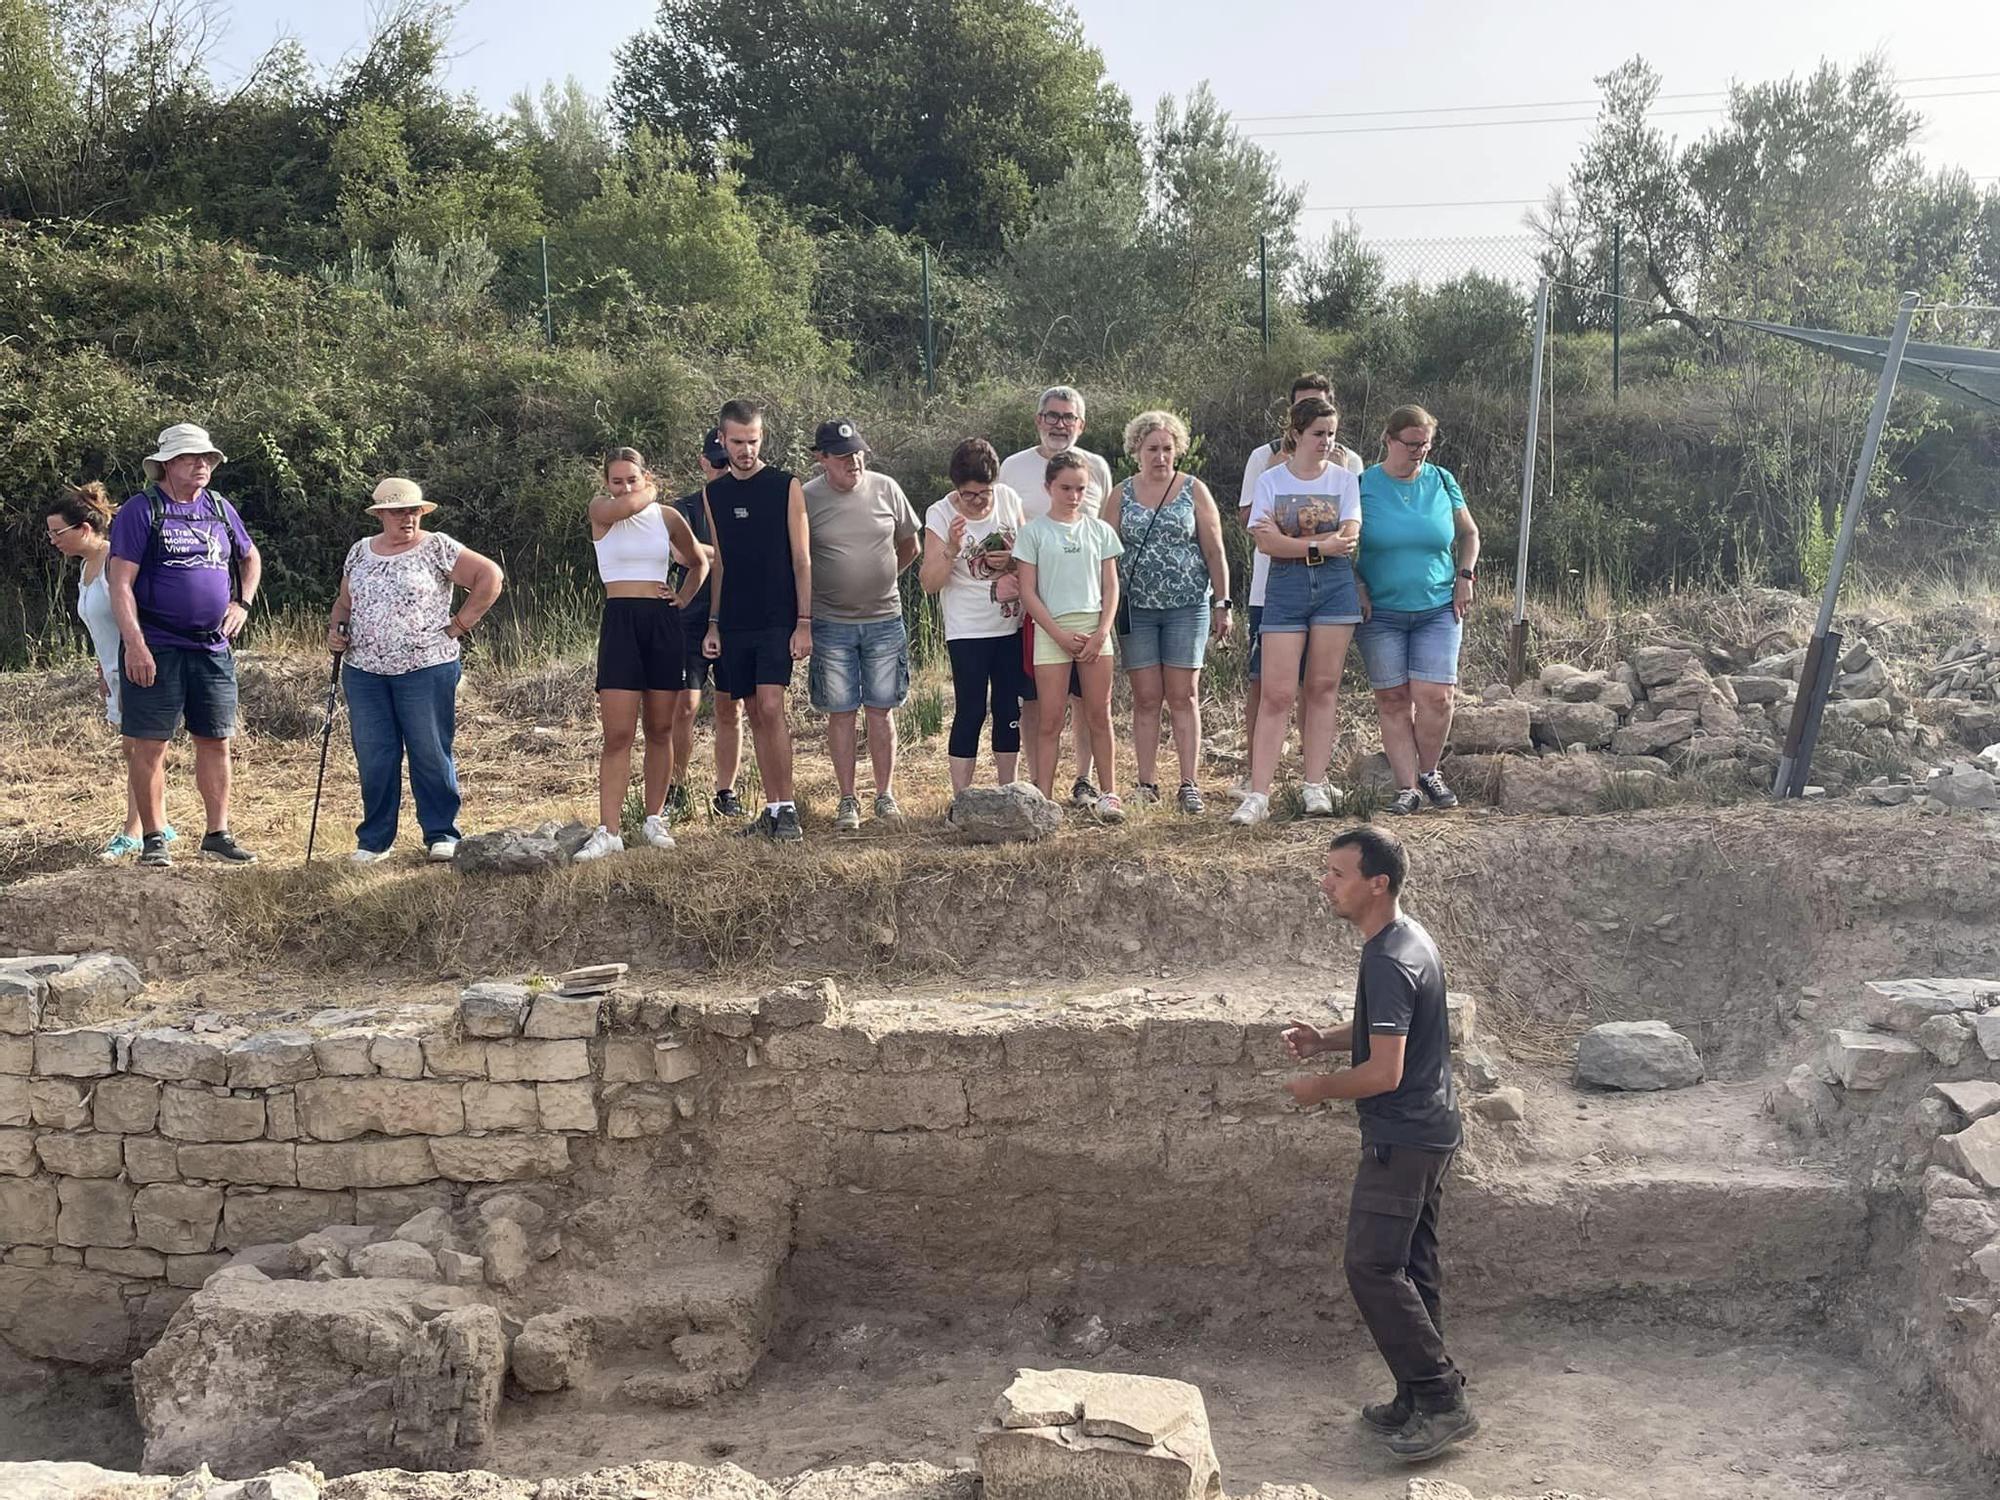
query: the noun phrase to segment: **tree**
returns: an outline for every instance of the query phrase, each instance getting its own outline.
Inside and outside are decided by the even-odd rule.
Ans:
[[[628,134],[642,129],[687,141],[699,167],[714,174],[739,146],[744,180],[802,213],[826,212],[848,223],[878,223],[971,256],[996,257],[1005,235],[1026,224],[1036,191],[1133,136],[1127,101],[1103,76],[1102,57],[1085,43],[1076,14],[1057,0],[873,0],[861,6],[837,0],[661,0],[655,24],[619,49],[614,97],[615,122]]]
[[[553,219],[566,218],[597,191],[600,174],[612,161],[614,146],[606,110],[571,76],[559,91],[553,83],[544,85],[539,106],[525,90],[512,98],[511,142],[514,149],[525,155],[536,180],[541,200]]]
[[[1357,327],[1381,309],[1386,278],[1383,261],[1363,244],[1356,222],[1333,226],[1322,239],[1302,252],[1295,275],[1295,293],[1301,315],[1311,327],[1337,331]]]
[[[1074,370],[1106,364],[1158,332],[1156,289],[1150,277],[1144,232],[1148,203],[1146,167],[1136,150],[1115,151],[1098,161],[1080,161],[1040,196],[1029,223],[1008,238],[1003,280],[1017,347],[1033,369]]]

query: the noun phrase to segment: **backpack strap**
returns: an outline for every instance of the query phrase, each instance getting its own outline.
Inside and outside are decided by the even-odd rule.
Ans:
[[[210,517],[221,527],[228,550],[228,563],[232,599],[241,599],[240,553],[235,538],[235,530],[229,522],[225,498],[211,488],[203,490],[208,500]],[[144,562],[148,566],[156,565],[156,561],[163,549],[166,498],[155,484],[149,483],[142,493],[147,505],[148,517],[148,541]]]

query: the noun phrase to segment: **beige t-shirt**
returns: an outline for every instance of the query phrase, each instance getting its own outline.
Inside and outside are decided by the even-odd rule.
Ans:
[[[1047,460],[1037,448],[1032,447],[1008,456],[1000,466],[998,482],[1014,490],[1020,498],[1025,518],[1031,521],[1047,514],[1051,504],[1046,485]],[[1101,456],[1074,446],[1071,450],[1085,461],[1087,476],[1085,511],[1097,515],[1112,485],[1109,466]]]
[[[852,623],[867,623],[898,617],[901,611],[896,553],[898,542],[919,536],[923,523],[898,483],[888,475],[866,471],[852,492],[836,491],[823,473],[802,486],[807,513],[813,590],[813,617]]]

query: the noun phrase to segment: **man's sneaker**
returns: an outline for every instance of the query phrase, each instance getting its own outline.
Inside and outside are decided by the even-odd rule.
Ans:
[[[258,855],[239,844],[228,830],[222,830],[206,834],[199,845],[199,852],[203,858],[234,864],[245,864],[257,861]]]
[[[1122,823],[1126,815],[1123,800],[1113,793],[1106,793],[1099,797],[1094,805],[1095,816],[1101,821],[1112,823]]]
[[[691,795],[686,783],[678,783],[670,786],[663,811],[669,821],[686,821],[691,816],[692,806]]]
[[[712,815],[732,819],[738,819],[746,816],[746,809],[739,799],[733,788],[721,788],[714,794],[711,804]]]
[[[1099,793],[1090,780],[1079,776],[1073,784],[1071,799],[1073,805],[1085,808],[1093,807],[1098,801]]]
[[[1189,815],[1202,815],[1205,811],[1205,799],[1199,787],[1190,782],[1182,782],[1178,791],[1178,808],[1181,813]]]
[[[455,838],[443,838],[431,842],[427,848],[428,861],[442,863],[454,861],[458,846],[459,840]]]
[[[877,793],[874,802],[874,817],[878,820],[901,820],[903,813],[893,793]]]
[[[1142,806],[1157,805],[1161,800],[1160,788],[1157,783],[1138,782],[1135,787],[1133,801]]]
[[[643,837],[646,844],[652,848],[667,849],[675,848],[675,840],[671,832],[668,817],[664,814],[650,815],[645,818],[643,826]]]
[[[1457,807],[1460,800],[1444,781],[1439,771],[1434,770],[1418,775],[1418,786],[1433,806],[1443,809]]]
[[[768,808],[761,811],[736,832],[738,838],[774,837],[775,817]]]
[[[780,804],[773,821],[771,836],[777,842],[799,842],[804,838],[797,809],[793,802]]]
[[[161,868],[171,867],[172,862],[165,835],[161,833],[151,833],[144,836],[137,864],[142,867]]]
[[[1405,1462],[1416,1463],[1435,1458],[1451,1446],[1478,1433],[1481,1424],[1470,1407],[1461,1399],[1458,1405],[1442,1411],[1415,1411],[1409,1420],[1389,1441],[1390,1451]]]
[[[603,825],[599,825],[572,857],[574,861],[580,862],[598,860],[612,854],[624,852],[625,846],[622,836],[612,832]]]
[[[107,842],[97,854],[98,859],[105,862],[111,862],[140,852],[143,847],[143,841],[135,836],[120,832]]]
[[[1390,813],[1399,816],[1406,816],[1415,814],[1422,810],[1424,803],[1423,794],[1414,788],[1405,788],[1398,791],[1388,809]]]
[[[860,804],[855,796],[842,796],[839,800],[833,825],[834,832],[850,832],[859,830],[861,823]]]
[[[1335,810],[1336,801],[1332,787],[1328,782],[1306,782],[1302,787],[1303,813],[1308,816],[1332,816]]]
[[[360,866],[372,865],[390,858],[392,850],[373,851],[357,848],[347,858],[349,863]]]
[[[1252,791],[1247,793],[1228,821],[1235,826],[1250,826],[1266,820],[1269,815],[1269,795]]]
[[[1406,1388],[1399,1386],[1396,1395],[1390,1402],[1365,1405],[1360,1412],[1360,1419],[1368,1427],[1386,1436],[1397,1434],[1415,1414],[1414,1400]]]

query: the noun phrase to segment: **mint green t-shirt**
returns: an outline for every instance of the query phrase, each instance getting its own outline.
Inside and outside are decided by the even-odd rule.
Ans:
[[[1374,609],[1416,613],[1437,609],[1451,602],[1456,572],[1454,556],[1455,512],[1466,504],[1452,473],[1426,462],[1409,480],[1394,479],[1379,465],[1368,468],[1360,478],[1362,529],[1356,566]]]
[[[1125,550],[1116,531],[1095,514],[1087,512],[1071,523],[1061,523],[1045,515],[1026,524],[1015,542],[1015,559],[1034,565],[1037,570],[1036,589],[1046,609],[1055,617],[1102,610],[1101,564],[1122,555]]]

